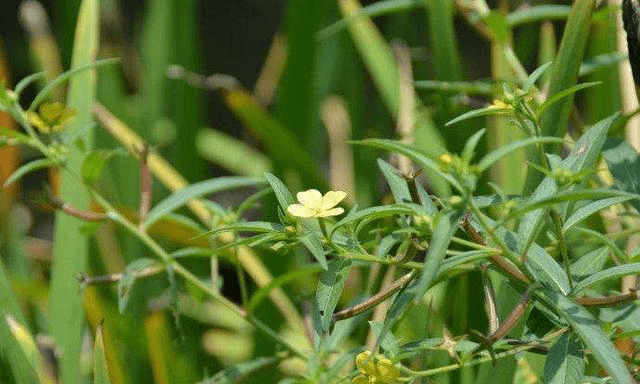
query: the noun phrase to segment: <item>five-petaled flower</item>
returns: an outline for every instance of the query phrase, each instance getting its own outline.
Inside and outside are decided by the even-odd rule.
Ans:
[[[339,207],[333,208],[335,206],[346,197],[346,193],[342,191],[329,191],[323,196],[318,190],[310,189],[303,192],[298,192],[296,196],[300,204],[293,204],[288,206],[287,210],[291,215],[299,217],[322,217],[335,216],[343,213],[344,209]]]
[[[63,104],[59,102],[55,102],[51,103],[42,103],[39,108],[39,113],[31,112],[32,111],[27,112],[27,116],[30,123],[38,129],[42,134],[56,133],[60,132],[77,114],[73,108],[65,108]]]
[[[399,376],[399,371],[389,359],[385,358],[381,355],[371,356],[371,352],[366,351],[356,355],[356,366],[360,373],[352,379],[352,384],[381,383],[396,383]]]

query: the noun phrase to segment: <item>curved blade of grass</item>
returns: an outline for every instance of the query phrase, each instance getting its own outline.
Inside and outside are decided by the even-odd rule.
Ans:
[[[631,200],[633,197],[626,197],[622,196],[620,197],[616,197],[606,198],[589,203],[575,210],[564,222],[562,230],[566,231],[571,228],[576,224],[590,216],[595,213],[612,205],[620,203]]]
[[[440,176],[451,184],[455,188],[460,191],[463,190],[457,180],[450,175],[441,171],[437,163],[430,158],[409,145],[397,141],[386,139],[366,139],[361,141],[354,141],[353,144],[370,146],[383,149],[394,152],[400,153],[410,158],[422,166],[429,169]]]
[[[266,156],[260,152],[252,148],[246,143],[222,132],[212,129],[201,129],[196,138],[196,148],[200,156],[236,174],[243,176],[256,177],[260,177],[266,172],[272,170],[271,160]]]
[[[486,170],[501,158],[516,150],[539,143],[563,142],[563,138],[549,137],[532,137],[525,139],[514,141],[491,152],[486,155],[478,162],[477,166],[479,171],[482,172]]]
[[[575,285],[574,292],[579,292],[584,289],[592,285],[606,281],[634,274],[640,274],[640,263],[632,263],[630,264],[621,265],[606,269],[598,272],[582,280]]]
[[[609,338],[605,334],[599,321],[592,316],[590,312],[563,295],[559,293],[546,288],[534,292],[536,297],[551,308],[559,315],[567,321],[582,340],[590,349],[593,355],[603,368],[607,370],[617,384],[631,384],[630,376],[618,352]]]
[[[228,177],[221,177],[203,181],[190,185],[172,194],[160,202],[151,209],[144,223],[144,227],[149,227],[165,215],[185,205],[191,199],[222,191],[255,186],[264,183],[264,180],[260,178],[253,178],[234,176]]]
[[[524,7],[507,15],[506,19],[510,27],[512,27],[527,23],[537,22],[547,20],[561,20],[566,19],[569,15],[571,10],[571,6],[561,5],[539,5],[537,6]]]
[[[601,82],[589,82],[587,83],[581,83],[559,92],[548,98],[543,104],[539,106],[536,112],[537,117],[540,117],[549,107],[562,99],[575,93],[580,90],[601,84]]]
[[[44,158],[42,159],[34,160],[22,166],[15,170],[7,179],[3,185],[3,188],[9,187],[12,184],[27,174],[44,168],[48,168],[56,165],[56,162],[48,158]]]
[[[120,58],[109,58],[107,59],[99,60],[82,65],[65,72],[44,87],[36,96],[28,108],[29,111],[33,111],[49,94],[54,88],[66,81],[70,80],[74,76],[84,71],[90,70],[105,65],[115,64],[120,62]]]
[[[58,211],[55,217],[55,225],[53,243],[53,257],[49,303],[49,318],[50,330],[56,344],[64,352],[61,356],[59,368],[60,380],[66,383],[77,383],[82,382],[81,372],[78,368],[80,361],[84,319],[82,294],[79,290],[76,276],[81,272],[86,272],[87,261],[89,249],[89,238],[81,231],[85,223],[81,220]],[[95,98],[96,75],[94,62],[99,43],[99,3],[94,0],[83,0],[79,10],[73,49],[71,71],[86,67],[86,69],[76,73],[70,78],[68,91],[67,106],[76,110],[77,116],[66,129],[65,136],[72,136],[92,122],[91,108]],[[89,196],[86,190],[78,185],[75,176],[68,173],[66,169],[77,170],[81,169],[85,151],[90,150],[93,144],[93,129],[87,129],[75,140],[83,143],[82,147],[75,145],[70,145],[65,169],[60,175],[59,193],[62,200],[80,209],[89,209]]]
[[[467,112],[445,123],[445,126],[449,126],[457,123],[471,118],[489,115],[502,115],[509,114],[513,113],[513,109],[509,108],[500,108],[491,106],[484,108],[478,109]]]
[[[346,18],[344,18],[324,28],[316,33],[316,38],[321,39],[325,39],[330,37],[344,29],[359,16],[375,17],[387,14],[396,13],[424,6],[423,0],[382,0],[364,7],[358,12]]]

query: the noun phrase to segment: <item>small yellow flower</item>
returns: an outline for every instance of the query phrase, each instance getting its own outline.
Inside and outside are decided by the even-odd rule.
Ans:
[[[489,108],[504,109],[509,109],[513,107],[501,100],[495,99],[491,105],[489,105]]]
[[[445,154],[440,155],[438,159],[440,162],[446,165],[451,163],[453,160],[452,156],[449,154],[445,153]]]
[[[339,207],[333,208],[336,205],[346,197],[346,193],[342,191],[329,191],[324,196],[318,191],[314,189],[310,189],[303,192],[298,192],[296,196],[300,204],[293,204],[288,206],[287,210],[291,215],[299,217],[324,217],[340,215],[344,212],[344,209]]]
[[[391,360],[378,355],[371,357],[371,352],[365,351],[356,356],[356,366],[360,372],[360,373],[352,379],[352,384],[359,384],[374,383],[389,384],[396,383],[399,376],[399,372]]]
[[[65,108],[63,104],[59,102],[55,102],[51,103],[42,103],[39,108],[39,113],[31,112],[27,112],[27,116],[30,123],[38,129],[42,134],[56,133],[60,132],[77,114],[73,108]]]

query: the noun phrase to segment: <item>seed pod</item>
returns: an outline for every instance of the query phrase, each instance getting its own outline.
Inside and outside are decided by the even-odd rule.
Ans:
[[[636,0],[623,0],[622,9],[622,15],[624,27],[627,34],[627,40],[629,55],[629,59],[631,66],[634,80],[636,85],[640,85],[640,28],[640,8]]]

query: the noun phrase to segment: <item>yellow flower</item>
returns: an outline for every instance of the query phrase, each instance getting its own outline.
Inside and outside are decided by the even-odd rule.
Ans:
[[[508,109],[512,108],[512,106],[506,103],[501,100],[495,99],[491,105],[489,105],[489,108],[504,109]]]
[[[293,204],[288,206],[287,210],[291,215],[301,217],[322,217],[335,216],[343,213],[344,209],[339,207],[337,208],[332,208],[346,197],[346,193],[342,191],[329,191],[324,196],[318,191],[314,189],[310,189],[303,192],[298,192],[296,196],[300,204]]]
[[[27,112],[27,116],[30,123],[38,129],[42,134],[56,133],[60,132],[77,114],[73,108],[65,108],[63,104],[59,102],[55,102],[51,103],[42,103],[39,108],[39,113],[31,112]]]
[[[365,351],[356,356],[356,366],[360,372],[360,373],[352,379],[352,384],[357,384],[376,383],[387,384],[396,383],[399,376],[399,372],[391,360],[378,355],[371,357],[371,352]]]

